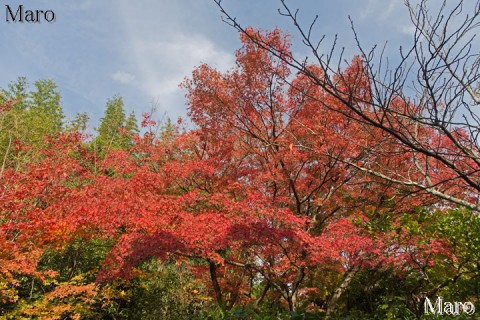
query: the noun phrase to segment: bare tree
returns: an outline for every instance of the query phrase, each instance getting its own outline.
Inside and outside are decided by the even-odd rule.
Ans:
[[[368,161],[344,160],[347,164],[367,173],[399,185],[430,194],[451,204],[463,206],[480,212],[479,198],[480,184],[480,87],[479,77],[480,55],[474,42],[480,21],[480,1],[472,3],[461,0],[452,5],[444,1],[437,10],[431,9],[429,0],[421,0],[415,4],[411,1],[405,1],[414,31],[411,47],[399,49],[398,64],[391,66],[383,48],[376,47],[366,50],[360,42],[352,21],[351,25],[362,60],[363,74],[367,76],[370,83],[369,94],[363,97],[353,97],[355,89],[349,88],[345,89],[342,68],[346,67],[343,61],[343,50],[336,47],[336,42],[325,51],[323,37],[318,40],[312,38],[317,18],[309,25],[303,27],[298,18],[299,10],[292,10],[285,0],[280,0],[281,5],[280,14],[290,19],[298,32],[304,45],[309,48],[314,61],[277,51],[274,47],[262,41],[262,37],[247,31],[223,6],[220,0],[214,0],[224,16],[225,21],[240,32],[248,36],[259,46],[287,62],[291,68],[305,75],[317,86],[340,101],[348,112],[335,109],[343,115],[382,131],[401,146],[410,157],[416,174],[382,170]],[[312,72],[312,65],[318,66],[323,72]]]

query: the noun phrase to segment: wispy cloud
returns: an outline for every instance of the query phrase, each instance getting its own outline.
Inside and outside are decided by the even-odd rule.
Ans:
[[[362,3],[360,7],[360,13],[359,17],[362,19],[370,19],[384,21],[391,18],[395,16],[395,13],[397,13],[396,18],[399,17],[398,13],[402,8],[404,2],[396,1],[387,1],[369,0]]]
[[[221,70],[226,70],[234,65],[234,59],[233,50],[227,51],[218,46],[207,34],[196,32],[195,28],[188,27],[187,17],[180,15],[176,16],[178,28],[174,29],[165,28],[163,24],[158,24],[159,20],[164,22],[173,19],[166,14],[177,10],[173,4],[162,6],[162,10],[157,10],[158,16],[153,19],[149,19],[148,13],[141,15],[136,12],[137,8],[129,2],[122,2],[119,11],[125,34],[124,47],[122,51],[129,70],[135,70],[135,84],[143,93],[159,103],[161,109],[174,116],[184,113],[184,92],[178,87],[184,78],[190,74],[195,66],[206,63]],[[115,80],[134,80],[118,73]]]
[[[122,71],[118,71],[112,74],[112,79],[122,84],[130,84],[135,80],[135,76],[134,75],[127,72]]]
[[[178,86],[185,76],[191,73],[192,69],[197,65],[203,63],[207,63],[221,70],[225,70],[233,65],[233,55],[222,50],[217,47],[209,40],[201,36],[178,34],[168,39],[156,41],[145,41],[138,39],[133,39],[134,53],[134,58],[140,74],[141,87],[146,93],[154,96],[173,93],[178,90]]]
[[[128,0],[81,0],[68,4],[58,0],[37,0],[34,7],[54,9],[58,17],[54,24],[3,24],[0,33],[5,49],[0,52],[0,57],[4,63],[0,80],[0,85],[4,85],[18,76],[25,75],[31,80],[42,78],[55,78],[63,94],[67,113],[74,114],[79,111],[91,111],[93,119],[101,116],[103,105],[108,98],[117,93],[123,95],[127,108],[143,110],[149,107],[150,101],[158,101],[161,109],[173,117],[185,114],[184,93],[178,86],[192,71],[195,66],[205,63],[224,71],[234,66],[234,51],[240,44],[234,30],[221,22],[219,9],[209,0],[184,0],[180,1],[152,0],[142,0],[141,4]],[[408,31],[408,17],[399,13],[406,13],[401,2],[380,0],[328,2],[320,3],[316,0],[306,0],[298,4],[302,12],[320,14],[319,33],[326,33],[330,40],[337,32],[344,41],[339,47],[346,46],[347,52],[357,53],[346,16],[350,14],[358,26],[360,39],[368,44],[382,42],[386,39],[398,42]],[[226,1],[240,22],[265,29],[277,25],[287,31],[294,29],[288,20],[279,17],[274,2],[247,0],[241,2]],[[305,48],[298,44],[293,50],[304,52]],[[306,26],[311,22],[306,14]],[[354,45],[349,52],[349,43]]]

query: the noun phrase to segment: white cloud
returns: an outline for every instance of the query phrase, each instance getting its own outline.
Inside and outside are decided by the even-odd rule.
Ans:
[[[201,36],[196,36],[179,34],[164,40],[154,41],[136,40],[134,45],[135,49],[136,62],[140,73],[139,85],[148,94],[155,97],[167,94],[172,94],[179,91],[178,85],[183,81],[184,77],[190,75],[194,67],[202,63],[207,63],[214,67],[223,71],[233,66],[233,55],[222,50],[217,47],[209,40]]]
[[[401,33],[409,36],[413,36],[416,30],[416,27],[412,24],[407,24],[409,25],[405,25],[401,26],[400,31]]]
[[[224,72],[234,65],[234,55],[221,49],[210,40],[201,35],[189,35],[178,33],[174,35],[170,34],[159,35],[158,39],[152,39],[148,37],[136,37],[130,38],[128,60],[132,65],[128,67],[136,70],[135,85],[146,95],[159,102],[159,107],[170,114],[184,113],[178,109],[184,110],[184,91],[178,86],[184,79],[190,75],[195,66],[206,63]],[[117,74],[116,80],[128,80],[132,78],[123,74]]]
[[[206,63],[222,71],[229,69],[234,63],[234,58],[232,54],[222,51],[206,38],[199,36],[177,35],[168,39],[156,41],[136,41],[135,47],[137,68],[139,72],[138,84],[141,90],[147,95],[158,101],[161,111],[165,111],[169,114],[174,114],[183,113],[184,107],[184,93],[183,89],[179,88],[179,84],[190,75],[194,67],[202,63]]]
[[[190,76],[195,66],[206,63],[219,70],[224,71],[234,66],[234,57],[233,50],[222,45],[211,31],[211,24],[221,23],[220,19],[214,20],[198,16],[202,12],[216,12],[215,8],[199,4],[196,0],[181,2],[170,2],[154,0],[145,0],[145,6],[138,6],[127,0],[122,0],[115,6],[117,19],[121,25],[122,37],[121,57],[123,65],[116,66],[114,70],[134,70],[135,80],[132,86],[150,100],[158,101],[159,110],[166,112],[173,117],[185,114],[185,91],[178,86],[186,77]]]
[[[122,71],[118,71],[112,74],[112,79],[123,84],[130,84],[135,80],[135,76],[134,75],[127,72]]]
[[[367,2],[362,4],[360,8],[360,19],[370,20],[372,19],[377,20],[384,21],[396,16],[396,14],[403,8],[401,7],[402,3],[400,2],[390,1],[388,4],[383,1],[375,0],[368,0]]]

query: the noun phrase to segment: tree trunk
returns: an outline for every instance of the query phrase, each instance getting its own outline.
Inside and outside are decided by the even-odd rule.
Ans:
[[[225,310],[225,306],[220,286],[219,285],[216,273],[216,266],[214,262],[210,261],[209,262],[209,267],[212,284],[215,294],[217,302],[220,307],[223,311]]]
[[[345,291],[356,273],[359,269],[359,266],[355,266],[350,269],[349,269],[345,275],[343,280],[339,287],[336,288],[331,297],[328,303],[327,308],[326,316],[329,317],[336,312],[338,300]]]

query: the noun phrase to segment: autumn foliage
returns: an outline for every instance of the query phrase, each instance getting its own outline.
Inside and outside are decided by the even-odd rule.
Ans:
[[[400,186],[361,168],[400,177],[422,175],[422,168],[432,171],[431,178],[458,195],[470,196],[468,188],[445,178],[443,163],[415,163],[412,152],[382,131],[363,122],[336,97],[331,96],[302,74],[293,74],[286,61],[255,45],[248,36],[242,34],[243,47],[236,52],[236,67],[225,73],[206,65],[198,66],[182,85],[185,90],[192,128],[171,125],[159,134],[146,128],[156,125],[149,114],[144,114],[143,135],[130,135],[132,141],[99,151],[79,133],[59,132],[45,137],[45,142],[33,160],[2,167],[0,182],[0,306],[4,306],[6,315],[91,318],[105,306],[110,306],[125,292],[117,282],[132,283],[143,276],[142,264],[154,260],[190,271],[197,284],[196,292],[203,290],[210,305],[224,312],[248,305],[259,312],[264,304],[279,312],[306,312],[331,314],[354,308],[349,299],[354,293],[349,289],[367,290],[361,279],[367,273],[388,273],[388,277],[375,280],[378,286],[387,285],[384,281],[405,281],[405,305],[415,311],[418,296],[435,293],[462,279],[461,275],[478,273],[469,254],[450,241],[452,235],[437,228],[436,218],[459,210],[449,203],[404,185]],[[362,57],[356,56],[336,80],[349,101],[354,101],[369,113],[370,82],[362,67]],[[277,29],[262,34],[250,28],[251,37],[261,37],[281,54],[289,55],[289,39]],[[392,125],[417,134],[417,139],[440,144],[454,152],[455,148],[435,132],[413,127],[399,119]],[[97,250],[88,267],[80,265],[80,256],[95,246]],[[12,146],[18,154],[32,146],[16,140]],[[61,266],[52,262],[73,253],[78,255]],[[398,102],[392,101],[392,108],[415,108]],[[319,68],[312,64],[309,70],[321,76]],[[128,130],[124,128],[116,133],[122,140]],[[38,299],[32,296],[33,291],[44,291]],[[0,111],[10,112],[7,104]]]

